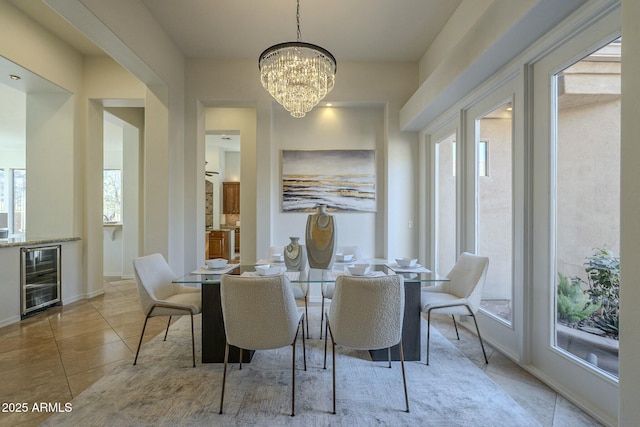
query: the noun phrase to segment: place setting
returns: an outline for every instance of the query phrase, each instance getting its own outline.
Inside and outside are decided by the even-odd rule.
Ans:
[[[221,258],[216,258],[214,259],[210,259],[205,261],[205,265],[191,272],[191,274],[210,275],[218,275],[225,274],[237,268],[241,264],[237,263],[228,263],[228,260]]]
[[[352,264],[346,265],[344,270],[334,271],[336,277],[340,275],[356,276],[363,277],[368,277],[385,276],[386,274],[382,271],[373,270],[371,264],[365,263],[354,263]]]
[[[417,263],[417,259],[404,257],[402,258],[395,258],[395,262],[390,262],[385,265],[392,270],[397,273],[431,273],[432,271]]]

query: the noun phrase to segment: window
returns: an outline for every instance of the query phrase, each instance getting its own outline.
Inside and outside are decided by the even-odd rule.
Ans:
[[[556,313],[555,340],[557,346],[588,363],[613,375],[618,375],[618,333],[620,222],[620,42],[617,40],[555,74],[557,85],[555,116],[557,123],[555,151],[557,162],[555,174],[556,205],[555,262]]]
[[[6,187],[8,183],[7,182],[6,173],[4,169],[0,169],[0,212],[8,212],[8,202],[5,187]]]
[[[484,177],[488,176],[488,167],[487,160],[488,153],[487,149],[488,141],[479,141],[478,146],[478,176]],[[451,144],[451,158],[452,176],[456,177],[456,143],[454,140]]]
[[[457,256],[456,249],[456,215],[457,193],[455,174],[455,144],[456,132],[436,141],[435,149],[436,161],[435,165],[436,193],[436,208],[435,212],[436,228],[436,266],[438,274],[444,275],[448,273],[455,263]]]
[[[478,176],[483,177],[488,176],[487,161],[487,141],[479,141],[478,146]]]
[[[12,178],[13,178],[12,193],[13,215],[13,233],[26,233],[26,169],[13,169]]]
[[[105,169],[103,173],[103,222],[122,222],[122,171],[119,169]]]
[[[478,254],[490,257],[490,262],[482,298],[482,308],[502,320],[510,323],[512,319],[513,269],[513,169],[512,165],[513,139],[513,124],[511,107],[512,103],[509,101],[476,119],[476,138],[477,202],[477,246]],[[492,149],[491,156],[495,161],[493,165],[493,173],[489,177],[488,170],[489,147]],[[488,141],[493,142],[489,146]]]

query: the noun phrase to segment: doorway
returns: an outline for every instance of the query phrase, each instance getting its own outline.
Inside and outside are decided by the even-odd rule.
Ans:
[[[139,236],[140,200],[139,196],[140,178],[140,158],[141,131],[144,121],[144,109],[139,107],[107,107],[104,111],[103,136],[103,211],[102,215],[103,225],[103,276],[118,277],[122,279],[130,279],[134,277],[132,261],[139,253],[140,240]]]

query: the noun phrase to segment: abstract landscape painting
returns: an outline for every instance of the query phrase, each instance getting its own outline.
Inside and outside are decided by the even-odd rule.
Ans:
[[[318,205],[325,204],[328,211],[376,212],[375,165],[375,150],[282,150],[282,212],[313,212]]]

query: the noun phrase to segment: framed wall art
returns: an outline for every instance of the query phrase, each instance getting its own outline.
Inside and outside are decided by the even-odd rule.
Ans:
[[[312,212],[319,205],[327,205],[327,211],[341,212],[376,212],[376,167],[374,150],[283,150],[281,162],[282,186],[282,212]]]

